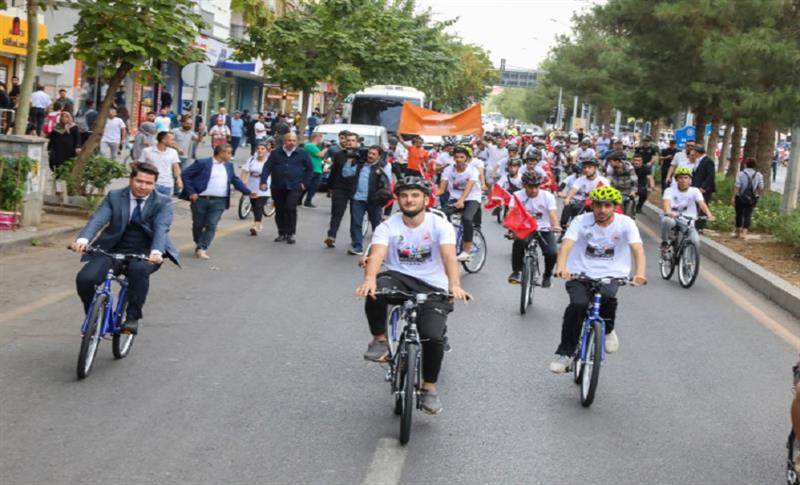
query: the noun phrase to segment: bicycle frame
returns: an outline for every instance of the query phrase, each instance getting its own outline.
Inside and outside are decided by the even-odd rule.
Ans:
[[[586,350],[588,342],[589,330],[594,322],[599,322],[601,327],[601,361],[605,359],[605,321],[600,315],[600,309],[602,296],[598,287],[593,294],[592,302],[587,311],[587,315],[583,322],[581,334],[579,358],[581,362],[586,362]]]
[[[101,335],[116,331],[119,326],[119,322],[121,318],[122,308],[128,285],[127,279],[122,276],[114,276],[113,266],[108,271],[102,287],[98,288],[83,321],[81,328],[81,334],[85,333],[87,328],[89,319],[95,304],[100,295],[105,294],[108,299],[108,304],[106,307],[101,329]],[[120,286],[116,304],[116,308],[112,311],[114,303],[112,284],[115,280]]]

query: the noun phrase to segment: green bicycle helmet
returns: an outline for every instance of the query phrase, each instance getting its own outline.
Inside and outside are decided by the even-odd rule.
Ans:
[[[591,191],[588,198],[593,202],[610,202],[618,205],[622,205],[622,195],[618,190],[610,186],[599,186]]]
[[[685,175],[689,176],[691,178],[693,175],[693,170],[687,167],[682,167],[675,170],[674,175],[677,179],[678,176]]]

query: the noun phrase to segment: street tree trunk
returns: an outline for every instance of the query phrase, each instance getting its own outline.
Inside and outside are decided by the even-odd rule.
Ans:
[[[723,137],[723,142],[717,167],[717,173],[720,174],[724,173],[727,167],[727,164],[730,158],[729,155],[729,151],[731,147],[731,139],[733,128],[732,124],[730,122],[726,122],[725,130]]]
[[[301,110],[302,110],[300,122],[297,128],[297,132],[298,140],[301,140],[305,132],[306,127],[307,123],[308,112],[311,101],[312,93],[311,89],[303,89],[302,94]]]
[[[107,119],[108,113],[112,107],[115,94],[127,75],[134,66],[130,63],[124,60],[117,68],[117,70],[109,81],[105,97],[102,102],[95,122],[95,126],[93,132],[83,145],[80,152],[76,158],[72,173],[76,180],[81,180],[86,164],[99,146]]]
[[[741,150],[742,128],[741,120],[738,117],[734,119],[734,126],[731,141],[731,146],[730,157],[726,173],[726,177],[735,177],[739,171]]]
[[[759,134],[758,125],[754,125],[756,126],[748,127],[747,132],[746,139],[743,152],[743,160],[750,158],[755,158],[758,146],[760,132]]]
[[[699,146],[703,146],[705,141],[705,126],[707,122],[707,118],[705,109],[699,108],[692,111],[696,112],[694,122],[696,129],[695,144]]]
[[[718,135],[720,123],[720,116],[718,113],[714,113],[712,117],[712,127],[707,146],[707,154],[713,159],[717,161],[719,157],[716,156],[716,151],[718,144]]]
[[[38,45],[38,33],[39,29],[37,16],[39,9],[39,0],[27,0],[27,11],[28,33],[26,61],[18,99],[18,107],[15,118],[14,129],[14,134],[19,135],[25,135],[27,129],[30,110],[30,103],[33,90],[34,79],[37,67]]]
[[[611,123],[611,118],[613,109],[609,107],[599,107],[599,114],[601,126],[601,132],[610,133]]]
[[[800,150],[791,150],[789,164],[785,182],[781,208],[782,213],[787,213],[797,208],[798,202],[798,196],[800,192]],[[800,121],[796,121],[792,128],[792,140],[800,140]]]
[[[757,128],[759,134],[755,157],[757,161],[757,170],[762,174],[764,181],[764,189],[767,194],[771,189],[771,161],[775,147],[775,139],[776,123],[770,120],[759,124]]]

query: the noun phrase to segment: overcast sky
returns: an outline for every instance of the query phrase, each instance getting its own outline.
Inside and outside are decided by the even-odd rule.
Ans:
[[[458,22],[448,30],[460,36],[465,42],[480,45],[489,51],[495,67],[499,67],[500,59],[506,58],[508,66],[527,68],[536,68],[554,44],[556,35],[570,32],[570,20],[574,12],[590,7],[596,1],[590,0],[417,0],[420,7],[431,7],[439,20],[459,18]]]

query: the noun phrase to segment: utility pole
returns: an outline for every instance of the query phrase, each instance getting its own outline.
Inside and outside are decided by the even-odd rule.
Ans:
[[[571,124],[570,131],[575,131],[575,126],[577,114],[578,96],[574,96],[573,108]]]
[[[781,208],[782,213],[786,213],[797,208],[798,196],[800,192],[800,120],[796,120],[792,127],[792,143],[791,154],[785,183]],[[734,157],[732,157],[731,163],[733,163]]]
[[[614,136],[615,138],[619,138],[620,134],[621,114],[620,110],[616,110],[615,124],[614,127]]]
[[[557,110],[557,117],[556,126],[558,130],[561,130],[563,113],[562,106],[562,104],[563,88],[559,88],[559,92]]]

